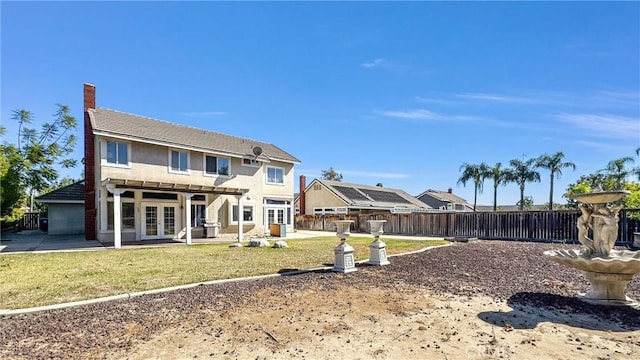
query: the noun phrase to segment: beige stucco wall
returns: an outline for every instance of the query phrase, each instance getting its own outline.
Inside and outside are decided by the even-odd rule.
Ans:
[[[305,193],[305,215],[314,215],[314,208],[319,207],[343,207],[348,204],[334,193],[322,185],[318,191],[315,186],[320,184],[317,182],[312,182]]]
[[[209,176],[204,174],[204,152],[189,151],[189,174],[179,174],[171,172],[169,168],[169,148],[158,145],[139,143],[130,143],[130,167],[106,165],[106,138],[97,137],[96,142],[96,167],[98,171],[96,178],[98,204],[104,203],[110,195],[105,187],[101,186],[101,181],[108,178],[115,178],[156,182],[177,183],[234,188],[249,189],[244,205],[254,205],[254,223],[244,223],[245,234],[261,234],[269,231],[264,225],[264,199],[269,198],[293,201],[294,183],[294,164],[275,161],[268,163],[261,163],[261,167],[243,166],[241,158],[230,158],[230,176]],[[207,212],[207,221],[220,222],[222,233],[237,233],[237,225],[229,224],[231,206],[238,203],[237,197],[230,195],[207,194],[206,198]],[[143,201],[149,201],[142,198],[142,190],[135,190],[135,205],[136,229],[135,233],[123,233],[123,239],[140,239],[142,234],[141,229],[142,222],[141,207]],[[266,174],[268,166],[284,168],[284,184],[266,184]],[[100,223],[106,219],[106,215],[102,214],[104,206],[98,205],[98,228],[99,239],[108,241],[113,238],[112,233],[101,228]],[[178,193],[178,200],[167,200],[167,202],[175,202],[180,206],[180,226],[183,230],[186,224],[185,198],[183,193]],[[293,230],[293,218],[292,224],[286,228],[289,232]],[[199,232],[192,232],[196,237]],[[291,212],[295,213],[292,205]],[[184,230],[180,233],[184,237]],[[217,154],[206,154],[212,156]]]

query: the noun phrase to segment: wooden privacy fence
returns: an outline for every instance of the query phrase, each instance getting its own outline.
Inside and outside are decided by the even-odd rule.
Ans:
[[[560,210],[554,211],[494,212],[450,212],[398,214],[352,215],[297,215],[295,219],[295,225],[297,229],[306,230],[335,231],[334,220],[353,220],[352,231],[357,232],[369,232],[367,220],[387,220],[384,229],[385,233],[408,235],[414,235],[440,237],[475,237],[484,239],[543,241],[558,241],[577,242],[577,233],[576,222],[581,213],[577,210]],[[633,232],[640,232],[640,209],[623,209],[620,213],[618,245],[633,244]]]
[[[38,212],[33,212],[29,213],[25,213],[19,223],[19,226],[20,230],[32,230],[39,229],[39,221],[41,214]]]

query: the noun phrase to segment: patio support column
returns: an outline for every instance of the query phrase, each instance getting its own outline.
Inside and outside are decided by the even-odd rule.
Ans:
[[[117,249],[121,248],[122,239],[121,224],[122,220],[121,215],[121,194],[125,191],[122,189],[115,188],[115,185],[107,185],[107,190],[113,194],[114,201],[113,202],[113,215],[114,217],[113,222],[114,228],[113,232],[114,238],[114,247]]]
[[[186,222],[186,242],[187,246],[192,244],[191,223],[191,199],[194,194],[186,193],[184,194],[185,198]]]
[[[243,208],[243,201],[244,195],[235,195],[238,200],[238,243],[242,243],[243,239],[243,217],[244,213]]]
[[[99,223],[99,229],[101,233],[107,232],[108,228],[108,224],[107,207],[108,200],[107,191],[100,190],[99,199],[99,212],[100,216]]]

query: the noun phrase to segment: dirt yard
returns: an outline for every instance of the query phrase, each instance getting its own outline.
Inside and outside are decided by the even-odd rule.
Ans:
[[[572,246],[484,241],[431,250],[423,253],[391,258],[392,265],[381,267],[361,266],[356,273],[340,274],[324,271],[257,281],[249,281],[207,286],[76,308],[0,319],[0,358],[192,359],[197,358],[224,359],[499,359],[623,359],[640,358],[640,310],[590,305],[575,299],[575,293],[587,290],[588,284],[579,272],[548,261],[542,255],[543,250]],[[640,281],[636,277],[629,286],[630,296],[640,299]]]

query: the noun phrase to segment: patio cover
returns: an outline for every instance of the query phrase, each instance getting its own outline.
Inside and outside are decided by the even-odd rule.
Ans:
[[[203,185],[197,185],[184,183],[162,182],[139,180],[135,180],[111,178],[108,178],[102,181],[102,185],[114,185],[119,188],[124,188],[150,190],[159,190],[179,192],[204,193],[232,195],[243,195],[247,193],[249,189],[226,187],[222,187]]]

